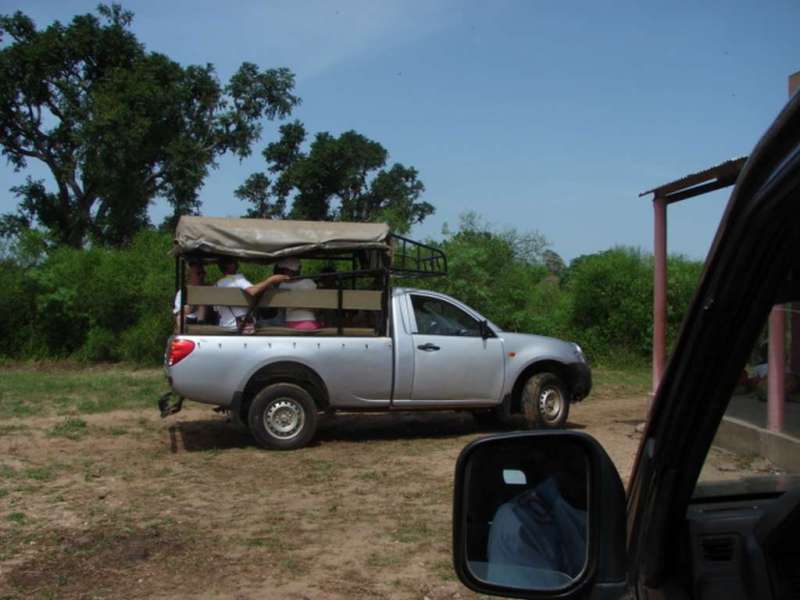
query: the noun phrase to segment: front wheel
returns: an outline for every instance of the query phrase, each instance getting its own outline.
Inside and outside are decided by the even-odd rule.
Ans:
[[[259,445],[267,449],[288,450],[300,448],[308,444],[316,433],[318,418],[318,411],[313,399],[305,389],[295,384],[277,383],[266,387],[257,394],[250,405],[248,416],[250,430]]]
[[[558,376],[552,373],[547,372],[534,375],[528,380],[523,391],[522,404],[523,412],[530,428],[538,427],[548,429],[555,429],[562,428],[566,425],[570,405],[566,387]]]

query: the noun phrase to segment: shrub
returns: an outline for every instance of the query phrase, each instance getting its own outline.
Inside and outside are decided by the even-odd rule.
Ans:
[[[139,365],[155,365],[163,361],[166,341],[172,330],[172,312],[163,310],[159,313],[153,314],[142,318],[135,325],[123,332],[121,342],[121,359]]]
[[[87,361],[127,359],[139,363],[160,361],[164,346],[163,339],[158,340],[158,349],[147,353],[136,339],[138,335],[151,339],[168,334],[171,327],[171,307],[174,294],[174,261],[167,255],[171,242],[169,234],[153,231],[143,231],[137,235],[130,247],[114,250],[99,248],[80,250],[66,247],[56,248],[35,262],[23,257],[5,259],[4,268],[0,272],[0,325],[4,334],[0,338],[0,354],[16,358],[62,357],[72,355]]]
[[[108,329],[100,327],[91,328],[81,349],[78,353],[78,358],[84,361],[96,362],[101,361],[112,361],[119,360],[121,354],[118,336],[112,331]]]
[[[504,329],[560,337],[578,342],[592,359],[607,362],[648,360],[651,350],[652,326],[652,256],[630,248],[617,248],[576,258],[565,270],[557,255],[547,250],[547,241],[538,232],[497,231],[473,215],[466,215],[456,231],[445,231],[444,239],[435,243],[448,255],[449,277],[400,282],[445,292],[470,305]],[[172,308],[175,280],[174,261],[168,254],[172,242],[169,234],[150,230],[140,232],[129,247],[116,250],[57,248],[46,251],[40,242],[2,259],[0,273],[0,356],[11,358],[54,358],[72,355],[87,361],[128,361],[140,365],[161,363],[166,338],[172,331]],[[668,265],[668,340],[675,338],[697,283],[703,265],[680,256],[671,256]],[[270,274],[270,267],[242,264],[242,272],[253,282]],[[306,273],[316,272],[322,265],[321,261],[304,261]],[[213,283],[221,274],[214,266],[208,269],[208,283]]]
[[[638,250],[627,248],[615,248],[604,252],[584,257],[570,267],[568,289],[572,297],[569,318],[570,329],[582,338],[579,342],[586,346],[591,355],[608,355],[612,349],[619,349],[636,354],[647,353],[649,349],[652,296],[652,278],[649,260]]]
[[[578,258],[569,266],[566,286],[570,302],[567,328],[571,337],[586,347],[587,352],[594,357],[619,363],[637,357],[644,359],[650,357],[653,329],[653,257],[636,249],[619,247],[603,252]],[[696,287],[703,264],[678,255],[668,258],[668,343],[674,341]]]
[[[542,251],[547,243],[539,233],[520,234],[514,230],[498,232],[472,214],[463,216],[459,229],[453,232],[445,230],[445,240],[438,244],[447,255],[449,276],[445,278],[426,279],[416,282],[419,286],[450,294],[474,308],[501,327],[512,331],[524,329],[531,310],[531,293],[535,286],[546,277],[548,272],[541,260]]]
[[[673,344],[679,332],[684,317],[697,287],[703,266],[702,262],[690,260],[682,255],[670,256],[668,262],[667,309],[667,328],[668,344]]]
[[[24,269],[10,261],[3,261],[0,265],[0,333],[0,356],[18,356],[31,353],[34,334],[33,327],[36,310],[35,301],[25,277]]]

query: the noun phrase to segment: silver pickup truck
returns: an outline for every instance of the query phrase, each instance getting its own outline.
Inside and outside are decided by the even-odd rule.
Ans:
[[[426,290],[389,286],[389,276],[441,273],[441,262],[447,260],[438,250],[416,244],[388,233],[388,228],[373,224],[276,222],[261,221],[257,244],[272,262],[281,257],[264,239],[280,238],[279,248],[294,248],[303,258],[335,257],[354,266],[347,272],[337,272],[335,285],[303,292],[275,289],[254,300],[238,289],[181,285],[188,303],[283,309],[300,306],[328,315],[317,329],[301,331],[273,324],[258,325],[250,335],[206,324],[181,323],[181,334],[169,338],[165,360],[166,375],[175,396],[230,409],[232,419],[247,426],[260,445],[273,449],[294,449],[306,445],[314,437],[320,412],[347,411],[469,410],[501,418],[520,412],[531,426],[557,428],[565,425],[571,402],[583,400],[591,389],[591,373],[579,345],[551,338],[503,331],[473,309],[444,294]],[[247,234],[230,235],[243,220],[202,218],[183,218],[176,233],[176,253],[180,257],[217,256],[236,248],[253,248]],[[379,283],[383,289],[357,289],[355,276]],[[387,258],[379,269],[359,268],[375,266],[374,254]],[[372,327],[364,327],[364,314],[372,316]],[[214,221],[215,230],[202,229],[206,221]],[[175,410],[163,403],[162,416]],[[358,328],[347,321],[362,316]],[[376,240],[385,247],[365,247]]]

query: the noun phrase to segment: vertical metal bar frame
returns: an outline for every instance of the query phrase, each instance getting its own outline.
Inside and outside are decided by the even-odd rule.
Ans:
[[[186,282],[185,271],[186,265],[185,260],[181,257],[177,257],[178,265],[178,278],[180,293],[179,297],[180,307],[180,319],[179,334],[185,334],[185,315],[186,293]]]
[[[800,373],[800,303],[796,303],[788,305],[790,323],[789,332],[790,350],[789,367],[791,372],[796,373]]]
[[[771,310],[768,321],[769,325],[768,358],[768,372],[767,385],[768,389],[767,410],[767,430],[774,432],[782,432],[784,424],[785,412],[785,366],[786,362],[785,341],[785,316],[784,305],[775,305]]]
[[[179,267],[180,256],[176,256],[175,261],[175,282],[174,291],[177,293],[180,289],[181,280],[180,277],[180,265]]]
[[[667,307],[667,202],[665,197],[656,196],[653,200],[654,212],[654,289],[653,317],[652,376],[652,393],[655,394],[663,374],[666,361],[666,329]]]
[[[343,297],[342,280],[341,276],[337,276],[336,280],[337,284],[337,318],[336,316],[337,333],[338,337],[343,335]]]
[[[377,332],[379,336],[383,336],[387,335],[389,312],[389,301],[390,279],[390,269],[384,267],[383,274],[383,278],[380,320],[380,326]]]

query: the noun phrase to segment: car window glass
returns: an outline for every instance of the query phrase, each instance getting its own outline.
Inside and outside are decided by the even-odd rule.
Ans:
[[[445,301],[430,297],[418,295],[411,296],[417,327],[417,333],[428,335],[468,336],[480,336],[479,322],[457,307]]]
[[[800,443],[800,303],[779,306],[784,322],[783,331],[775,334],[775,338],[783,341],[783,356],[773,354],[773,362],[780,361],[777,371],[781,380],[774,379],[772,384],[779,383],[774,391],[770,392],[770,333],[766,321],[752,349],[741,373],[702,469],[695,496],[713,495],[714,485],[722,483],[730,489],[750,492],[765,491],[772,488],[777,476],[800,474],[796,453]]]

